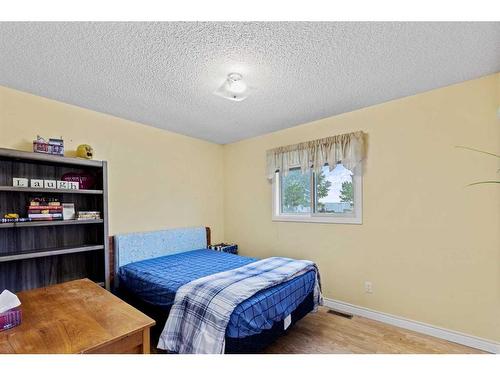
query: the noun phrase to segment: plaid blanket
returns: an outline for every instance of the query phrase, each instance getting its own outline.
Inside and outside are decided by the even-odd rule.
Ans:
[[[231,315],[236,306],[259,291],[287,281],[309,271],[314,270],[316,274],[316,280],[314,290],[314,311],[322,301],[320,279],[317,267],[313,262],[279,257],[268,258],[231,270],[207,276],[193,281],[179,288],[175,296],[175,300],[158,344],[158,348],[179,353],[195,353],[218,354],[224,352],[224,342],[226,328]]]

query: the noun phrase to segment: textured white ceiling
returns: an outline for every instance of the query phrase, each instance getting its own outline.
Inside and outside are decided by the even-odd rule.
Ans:
[[[165,129],[223,144],[258,135],[489,74],[500,71],[500,23],[318,23],[300,22],[278,23],[0,23],[0,85],[6,86]],[[239,72],[255,90],[247,100],[240,102],[231,101],[212,94],[230,72]]]

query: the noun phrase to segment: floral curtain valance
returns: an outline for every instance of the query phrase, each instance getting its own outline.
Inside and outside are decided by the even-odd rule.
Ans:
[[[300,167],[303,173],[310,167],[318,173],[326,163],[332,171],[339,162],[349,170],[356,172],[356,167],[361,163],[364,158],[365,153],[364,136],[363,132],[359,131],[351,133],[338,135],[297,144],[275,148],[267,151],[267,168],[266,173],[268,179],[272,179],[278,170],[286,174],[290,169]]]

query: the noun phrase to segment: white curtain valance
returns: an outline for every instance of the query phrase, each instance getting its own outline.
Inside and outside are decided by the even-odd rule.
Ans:
[[[338,135],[297,144],[279,147],[267,151],[267,168],[266,173],[268,179],[272,179],[277,171],[287,174],[290,169],[300,167],[304,174],[310,167],[318,173],[326,163],[332,171],[339,162],[346,168],[354,172],[365,156],[364,133],[360,131],[356,132]]]

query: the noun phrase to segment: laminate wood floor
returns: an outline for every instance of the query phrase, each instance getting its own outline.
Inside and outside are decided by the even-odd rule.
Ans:
[[[357,354],[370,353],[441,354],[460,354],[473,353],[478,354],[484,352],[471,348],[407,330],[364,318],[355,316],[351,319],[328,313],[328,309],[323,307],[316,313],[311,313],[295,324],[286,335],[282,336],[278,340],[265,350],[265,353],[279,354],[318,353],[328,354],[341,353],[353,353]]]

